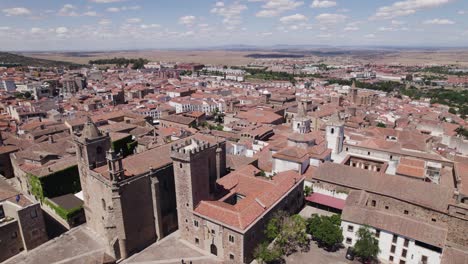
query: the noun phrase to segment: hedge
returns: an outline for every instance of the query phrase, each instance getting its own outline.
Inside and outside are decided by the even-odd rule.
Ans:
[[[81,187],[79,173],[77,164],[59,171],[54,172],[48,175],[41,177],[32,174],[28,174],[29,183],[31,187],[31,192],[38,200],[43,201],[46,196],[51,198],[71,193],[76,193],[81,191]]]

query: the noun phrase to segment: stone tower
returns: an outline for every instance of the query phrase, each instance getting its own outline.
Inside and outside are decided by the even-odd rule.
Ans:
[[[334,114],[327,124],[326,131],[327,148],[332,149],[332,154],[340,154],[343,148],[344,136],[344,123],[340,118],[338,113]]]
[[[213,145],[207,142],[195,139],[190,139],[181,144],[172,145],[171,154],[173,161],[178,219],[180,233],[182,239],[191,240],[191,228],[193,228],[193,211],[200,201],[205,200],[211,200],[214,196],[216,192],[216,181],[218,177],[224,176],[225,172],[225,152],[225,142]]]
[[[110,149],[111,143],[110,136],[107,134],[103,135],[89,117],[84,127],[80,137],[75,137],[75,142],[77,146],[77,151],[79,159],[79,163],[91,169],[102,166],[106,164],[106,151]]]
[[[106,235],[110,241],[111,251],[116,259],[126,259],[128,255],[127,243],[122,206],[122,202],[120,182],[124,179],[124,170],[122,162],[123,156],[119,153],[115,153],[111,148],[107,153],[107,158],[108,170],[111,183],[111,206],[103,209],[108,211],[105,219],[107,228],[111,226],[115,227],[114,231],[109,231]],[[105,202],[105,199],[101,200]]]
[[[355,82],[354,80],[350,89],[350,99],[352,103],[357,104],[358,96],[358,88],[357,90]]]
[[[310,120],[307,116],[307,107],[308,103],[306,100],[302,100],[298,102],[298,111],[297,115],[293,118],[293,132],[301,134],[305,134],[310,132],[310,125],[311,121]]]

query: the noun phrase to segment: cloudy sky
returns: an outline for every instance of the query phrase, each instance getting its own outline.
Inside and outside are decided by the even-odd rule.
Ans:
[[[239,44],[252,45],[272,45],[279,44],[302,45],[329,45],[338,46],[351,45],[366,46],[370,45],[411,46],[468,46],[468,0],[285,0],[132,0],[0,0],[0,50],[96,50],[154,48],[175,48],[204,47]]]

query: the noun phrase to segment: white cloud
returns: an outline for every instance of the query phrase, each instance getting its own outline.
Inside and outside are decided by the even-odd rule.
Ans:
[[[43,30],[42,29],[37,27],[34,27],[30,29],[30,32],[33,34],[41,33]]]
[[[356,26],[346,26],[344,29],[344,31],[358,31],[360,28]]]
[[[79,16],[79,14],[75,11],[76,9],[77,8],[73,5],[71,4],[66,4],[59,10],[58,15],[61,16]]]
[[[159,28],[162,27],[158,24],[143,24],[139,26],[143,29],[145,29]]]
[[[340,14],[336,14],[324,13],[316,16],[315,18],[319,23],[324,24],[335,24],[343,22],[346,20],[347,16]]]
[[[327,34],[320,34],[316,36],[319,38],[329,38],[333,36],[329,33],[325,33]]]
[[[372,39],[376,37],[375,34],[368,34],[363,36],[366,37],[364,38]]]
[[[393,25],[404,25],[405,23],[406,22],[396,20],[392,20],[391,23]]]
[[[98,16],[97,12],[95,11],[89,11],[82,14],[84,16],[94,17]]]
[[[457,14],[462,15],[466,14],[466,11],[464,10],[459,10],[457,13]]]
[[[307,20],[307,17],[301,14],[293,14],[295,15],[285,16],[281,18],[280,17],[280,22],[283,23],[291,23],[305,21]]]
[[[215,6],[218,7],[223,7],[225,5],[224,2],[218,1],[220,2],[216,2]]]
[[[5,16],[15,16],[26,15],[30,15],[32,13],[29,9],[22,7],[17,7],[13,8],[9,8],[1,10],[7,15]]]
[[[108,12],[112,12],[114,13],[124,11],[133,11],[141,9],[141,6],[135,5],[137,6],[130,6],[114,7],[110,7],[105,10]]]
[[[399,1],[394,3],[390,6],[386,6],[380,7],[377,11],[370,19],[391,19],[397,17],[410,15],[415,13],[419,10],[424,9],[437,7],[448,3],[453,0],[407,0],[403,1]]]
[[[219,1],[215,6],[215,7],[211,9],[210,13],[216,14],[222,17],[223,19],[222,23],[226,26],[226,28],[230,30],[234,29],[239,25],[242,23],[241,13],[245,10],[247,10],[247,6],[242,4],[238,2],[234,2],[234,3],[228,6],[223,5],[221,6]]]
[[[179,18],[179,24],[188,25],[186,26],[193,25],[195,23],[196,19],[196,17],[191,15],[187,15],[189,16],[184,16]]]
[[[140,23],[142,20],[139,18],[130,18],[126,20],[126,22],[131,24]]]
[[[100,25],[104,26],[112,24],[112,21],[109,19],[102,19],[97,23]]]
[[[455,24],[455,22],[451,20],[447,19],[443,19],[435,18],[437,19],[428,20],[424,21],[423,24],[436,25],[451,25]]]
[[[327,8],[336,6],[338,4],[334,1],[324,0],[314,0],[310,6],[310,7],[315,8]]]
[[[293,10],[303,5],[304,3],[303,1],[287,0],[267,0],[263,6],[262,4],[262,10],[256,13],[257,18],[258,17],[272,17],[277,16],[285,12],[286,11]]]
[[[67,34],[65,33],[69,32],[68,28],[66,27],[59,27],[55,29],[55,32],[60,35]]]
[[[106,11],[109,12],[119,12],[122,10],[120,8],[116,7],[109,7],[111,8],[107,8]]]

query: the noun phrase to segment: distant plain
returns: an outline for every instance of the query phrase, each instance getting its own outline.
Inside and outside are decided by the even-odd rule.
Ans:
[[[389,64],[416,65],[441,65],[450,64],[468,67],[468,49],[449,49],[431,50],[427,49],[415,50],[378,50],[374,49],[366,50],[347,50],[341,49],[333,50],[329,49],[323,50],[298,50],[293,49],[289,50],[148,50],[96,52],[24,52],[20,54],[37,58],[70,62],[82,64],[87,64],[90,60],[114,58],[114,57],[137,58],[145,58],[151,61],[180,62],[190,62],[217,65],[245,65],[253,62],[259,57],[265,58],[278,56],[280,57],[285,56],[309,58],[313,61],[333,65],[356,63]]]

